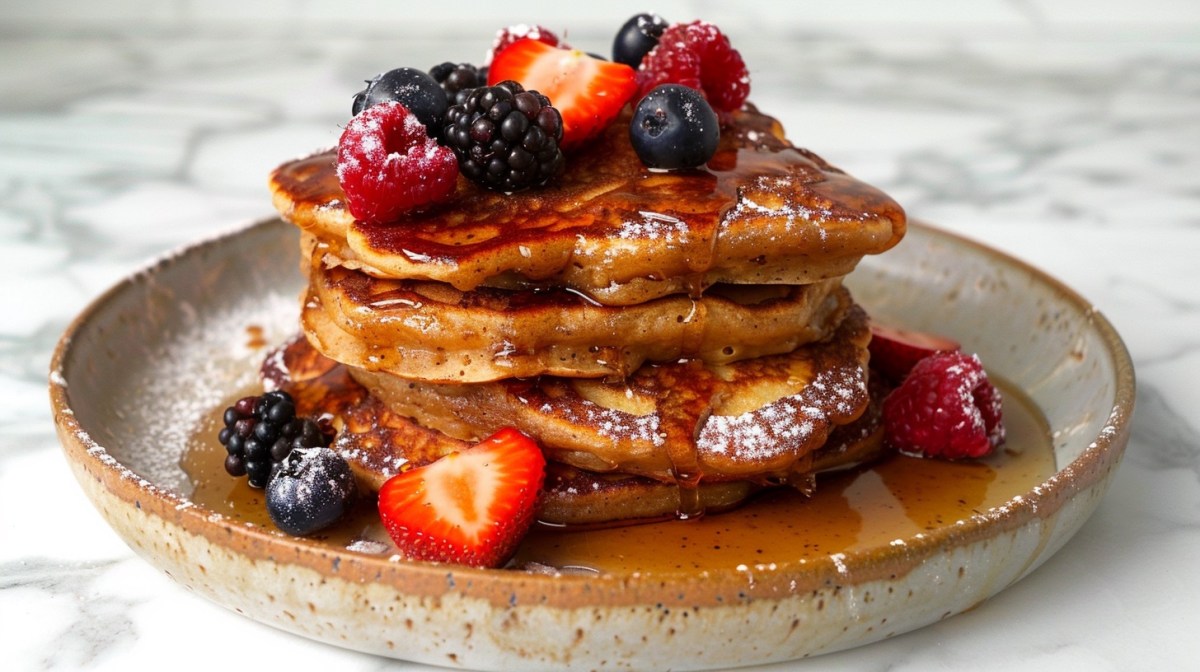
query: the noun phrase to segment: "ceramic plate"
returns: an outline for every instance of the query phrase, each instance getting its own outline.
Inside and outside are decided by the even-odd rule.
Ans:
[[[300,278],[295,229],[273,218],[182,251],[119,284],[96,301],[67,330],[52,360],[49,394],[67,459],[87,495],[126,542],[150,562],[199,594],[251,618],[334,645],[419,662],[486,669],[719,668],[792,659],[857,646],[920,627],[975,606],[1037,568],[1081,527],[1105,491],[1127,443],[1135,378],[1127,351],[1109,323],[1076,293],[1025,264],[962,238],[917,224],[896,250],[864,261],[849,283],[859,301],[877,318],[951,335],[978,352],[991,370],[1041,409],[1050,466],[1044,478],[1003,501],[921,530],[896,529],[889,542],[809,557],[752,558],[700,569],[684,563],[675,571],[616,570],[595,574],[487,570],[407,562],[365,545],[352,547],[298,540],[241,522],[191,501],[191,483],[179,465],[198,418],[254,383],[264,345],[281,342],[296,331]]]

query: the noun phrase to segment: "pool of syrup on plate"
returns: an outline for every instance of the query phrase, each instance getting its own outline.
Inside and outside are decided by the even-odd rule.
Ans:
[[[834,554],[868,550],[946,526],[1001,505],[1041,484],[1056,471],[1048,424],[1031,400],[1004,380],[996,381],[1004,397],[1004,415],[1008,436],[1007,444],[984,460],[952,462],[895,455],[867,467],[821,476],[814,494],[807,496],[787,487],[763,493],[737,509],[692,520],[660,522],[595,529],[565,530],[535,526],[516,552],[510,567],[568,568],[573,572],[687,572],[808,561]],[[197,425],[180,463],[194,486],[191,501],[227,518],[278,532],[267,515],[264,492],[224,473],[225,451],[216,438],[224,405],[209,412]],[[299,542],[387,557],[400,555],[379,522],[372,497],[367,496],[336,526]]]

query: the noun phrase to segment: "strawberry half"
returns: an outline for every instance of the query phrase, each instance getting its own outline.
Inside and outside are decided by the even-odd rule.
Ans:
[[[893,327],[876,323],[871,323],[872,339],[869,345],[871,367],[879,372],[892,383],[898,384],[904,380],[917,362],[938,352],[948,351],[952,352],[961,350],[961,344],[951,339],[930,333]]]
[[[514,428],[502,429],[473,447],[392,477],[380,488],[378,504],[381,520],[398,547],[411,559],[493,567],[501,566],[513,552],[531,525],[545,470],[545,458],[535,442]]]
[[[559,146],[565,150],[577,146],[598,135],[615,119],[637,91],[636,72],[627,65],[601,60],[578,50],[558,48],[533,39],[521,39],[497,54],[488,71],[488,84],[493,85],[506,80],[518,81],[526,90],[535,90],[548,97],[563,119],[563,138]]]

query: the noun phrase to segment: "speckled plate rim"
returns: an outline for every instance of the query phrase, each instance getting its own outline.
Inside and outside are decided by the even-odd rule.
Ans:
[[[1031,266],[978,243],[918,222],[910,225],[910,236],[978,255],[1049,288],[1065,308],[1086,316],[1087,328],[1112,372],[1111,406],[1100,429],[1075,458],[1042,485],[1001,507],[871,553],[850,553],[808,563],[689,573],[590,576],[554,576],[407,562],[313,546],[228,521],[135,473],[96,440],[75,414],[71,392],[72,366],[83,366],[75,347],[114,302],[148,290],[170,267],[191,255],[217,253],[248,236],[273,237],[286,224],[271,218],[174,253],[126,279],[100,296],[72,322],[57,346],[51,362],[49,398],[66,457],[82,487],[114,529],[140,554],[197,592],[245,615],[309,637],[359,650],[435,664],[500,669],[516,665],[527,668],[656,667],[691,669],[771,662],[847,648],[910,630],[969,608],[1027,574],[1064,544],[1087,518],[1103,494],[1127,443],[1134,402],[1134,372],[1127,350],[1112,325],[1076,292]],[[957,573],[957,584],[914,606],[913,594]],[[266,599],[246,596],[249,581],[278,582],[282,590]],[[999,551],[1015,557],[998,568],[985,560]],[[489,633],[462,632],[467,618]],[[771,646],[764,645],[763,618],[769,625]]]

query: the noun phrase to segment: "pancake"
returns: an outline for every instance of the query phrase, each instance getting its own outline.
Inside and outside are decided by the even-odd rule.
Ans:
[[[751,480],[784,482],[809,470],[813,453],[822,446],[835,427],[853,422],[866,410],[869,401],[867,365],[870,334],[865,313],[855,305],[829,339],[797,348],[788,354],[760,357],[722,365],[706,365],[696,360],[644,365],[622,380],[578,379],[547,376],[467,385],[424,383],[382,372],[350,368],[351,374],[394,412],[451,436],[468,441],[480,439],[505,426],[513,426],[536,439],[549,459],[590,471],[639,475],[665,482]]]
[[[708,364],[722,364],[765,355],[784,353],[829,335],[842,320],[852,303],[839,278],[806,285],[717,285],[698,299],[676,294],[633,306],[602,306],[568,290],[506,290],[483,287],[464,292],[439,282],[381,279],[338,265],[326,267],[318,250],[309,268],[310,284],[301,319],[307,336],[323,354],[349,365],[428,382],[479,383],[514,377],[553,376],[622,378],[646,362],[696,358]]]
[[[333,446],[349,463],[363,492],[376,492],[388,478],[407,469],[427,464],[451,452],[467,448],[473,443],[448,436],[392,411],[349,376],[346,367],[321,355],[300,336],[276,349],[264,363],[262,373],[267,389],[285,389],[296,399],[298,413],[330,419],[339,432]],[[591,472],[550,461],[537,519],[549,525],[593,525],[675,518],[681,507],[681,491],[677,485],[639,476]],[[884,451],[879,409],[882,392],[873,388],[869,407],[857,420],[834,430],[825,444],[815,451],[806,481],[793,477],[792,484],[806,489],[817,474],[851,468],[877,459]],[[772,483],[744,480],[698,483],[696,495],[703,510],[713,513],[733,508]]]
[[[459,178],[451,199],[380,225],[353,220],[337,179],[333,150],[284,163],[270,177],[273,200],[282,217],[301,228],[302,268],[309,280],[301,315],[304,336],[263,367],[267,383],[293,389],[299,413],[327,415],[339,431],[335,444],[367,489],[376,489],[390,476],[465,448],[503,427],[515,427],[536,441],[549,461],[539,517],[552,524],[598,524],[672,516],[687,517],[735,506],[763,488],[789,485],[808,491],[818,472],[857,465],[882,455],[880,422],[868,378],[868,320],[840,283],[864,255],[883,253],[904,237],[905,213],[891,198],[788,142],[779,123],[749,106],[730,115],[715,156],[702,168],[669,172],[646,169],[629,144],[629,110],[593,142],[570,153],[565,173],[544,187],[504,195]]]
[[[678,292],[695,296],[714,284],[807,284],[847,275],[864,255],[881,253],[899,242],[906,228],[904,210],[886,194],[843,173],[812,153],[792,146],[776,121],[749,107],[732,114],[732,125],[723,130],[718,151],[705,168],[667,172],[647,170],[628,142],[628,116],[613,123],[599,139],[571,154],[566,172],[549,187],[508,194],[486,190],[461,177],[449,203],[406,215],[389,225],[354,221],[335,175],[335,156],[332,150],[282,164],[270,177],[273,201],[282,216],[313,236],[344,264],[380,278],[445,282],[464,292],[483,286],[507,288],[556,287],[574,290],[604,305],[633,305]]]

